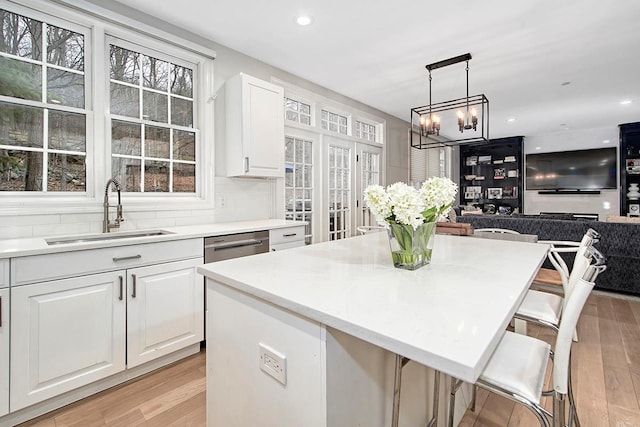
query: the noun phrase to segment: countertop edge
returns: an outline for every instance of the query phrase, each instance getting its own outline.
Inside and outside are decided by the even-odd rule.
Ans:
[[[135,245],[139,244],[181,240],[247,232],[284,228],[306,224],[307,222],[276,219],[269,219],[265,220],[257,220],[168,227],[155,227],[148,230],[162,230],[171,233],[162,235],[99,241],[51,245],[46,244],[46,238],[63,238],[68,236],[47,236],[30,238],[0,240],[0,259],[14,258],[19,257],[93,249]],[[77,237],[99,234],[100,233],[85,233],[72,236]],[[137,229],[135,230],[121,230],[125,232],[145,231],[147,229]],[[117,235],[118,231],[112,233]]]

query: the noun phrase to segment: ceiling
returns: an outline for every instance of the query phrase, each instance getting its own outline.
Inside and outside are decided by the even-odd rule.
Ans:
[[[640,120],[640,3],[636,0],[521,0],[447,1],[297,0],[185,0],[170,2],[151,0],[120,0],[125,4],[383,111],[404,120],[410,120],[410,108],[428,104],[428,78],[424,65],[469,52],[474,57],[469,63],[469,95],[484,93],[490,101],[490,138],[520,135],[528,136],[554,132],[611,126]],[[465,66],[461,63],[432,71],[432,97],[434,103],[465,96]],[[307,27],[296,25],[295,18],[301,13],[310,15],[314,21]]]

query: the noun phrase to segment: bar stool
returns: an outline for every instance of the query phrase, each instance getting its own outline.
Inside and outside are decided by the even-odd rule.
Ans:
[[[585,273],[577,280],[571,293],[567,297],[555,344],[555,353],[551,351],[551,346],[545,342],[535,338],[506,331],[500,343],[477,381],[476,385],[489,391],[523,404],[535,414],[542,426],[550,427],[549,418],[555,426],[565,426],[566,397],[570,392],[570,353],[574,331],[581,312],[599,274],[606,269],[605,258],[597,249],[590,247],[585,252],[588,260],[594,259],[596,263],[588,266]],[[553,386],[553,412],[549,413],[540,404],[549,355],[553,355],[552,382]],[[453,426],[453,418],[455,399],[452,392],[449,408],[449,426]],[[575,404],[570,398],[569,405],[569,420],[575,419]]]

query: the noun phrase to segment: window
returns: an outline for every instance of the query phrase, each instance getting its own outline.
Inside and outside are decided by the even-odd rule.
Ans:
[[[340,133],[341,134],[347,135],[348,117],[334,113],[327,110],[322,110],[321,115],[321,121],[322,129]]]
[[[196,159],[196,144],[197,134],[194,128],[194,100],[193,69],[176,63],[156,52],[150,54],[122,47],[122,42],[117,40],[109,44],[110,60],[109,68],[110,78],[110,93],[112,174],[122,184],[126,192],[180,192],[195,193]]]
[[[285,98],[285,115],[286,119],[295,122],[307,125],[311,125],[311,106],[307,104],[289,98]]]
[[[376,126],[371,124],[359,121],[356,121],[356,137],[369,141],[375,142],[377,141],[376,134]]]
[[[120,181],[125,191],[133,193],[128,197],[128,206],[144,209],[173,209],[176,205],[209,208],[213,189],[203,185],[211,176],[211,171],[198,165],[213,158],[213,145],[204,142],[213,139],[212,125],[202,118],[213,115],[213,104],[206,101],[204,94],[213,93],[213,80],[202,76],[213,76],[214,51],[129,18],[109,12],[102,18],[50,2],[43,2],[35,10],[13,2],[2,2],[0,9],[0,192],[3,202],[0,209],[20,207],[59,212],[60,200],[71,210],[84,210],[96,205],[105,182],[112,177]],[[150,192],[165,199],[156,198],[141,194]],[[137,25],[140,31],[129,30]]]
[[[285,137],[285,218],[290,220],[303,221],[307,221],[305,233],[305,239],[307,245],[312,243],[313,195],[313,145],[312,141],[290,137]]]
[[[0,35],[0,191],[59,192],[85,192],[87,176],[87,116],[85,90],[88,84],[85,72],[85,34],[79,29],[70,29],[0,9],[0,23],[2,31]]]

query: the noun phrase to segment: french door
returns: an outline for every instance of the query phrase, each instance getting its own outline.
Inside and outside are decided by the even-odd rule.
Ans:
[[[375,220],[364,204],[363,191],[369,184],[382,184],[382,148],[331,137],[325,137],[323,147],[324,173],[323,182],[326,186],[323,199],[324,203],[323,230],[324,240],[338,240],[356,235],[356,228],[361,225],[375,225]]]

